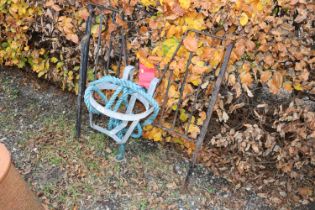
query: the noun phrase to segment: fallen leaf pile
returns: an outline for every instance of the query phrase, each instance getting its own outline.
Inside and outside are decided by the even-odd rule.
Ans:
[[[253,110],[253,114],[256,119],[238,126],[233,126],[228,123],[223,125],[218,133],[212,136],[208,146],[203,152],[201,156],[201,161],[212,169],[216,173],[224,176],[235,183],[246,186],[246,183],[255,183],[259,192],[263,192],[272,187],[275,192],[280,193],[282,187],[289,195],[284,198],[270,202],[276,205],[284,204],[287,198],[291,202],[308,203],[314,201],[314,193],[311,186],[314,186],[315,150],[315,120],[314,103],[313,107],[305,106],[302,99],[297,99],[285,109],[282,105],[276,108],[269,104],[258,104]],[[302,184],[309,186],[300,193],[297,189]],[[284,186],[280,180],[287,180]]]

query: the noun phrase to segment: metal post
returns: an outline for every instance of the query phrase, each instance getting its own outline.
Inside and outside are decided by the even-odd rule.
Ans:
[[[82,105],[83,97],[86,86],[86,81],[88,62],[89,50],[89,46],[91,34],[91,29],[93,14],[93,7],[92,5],[88,5],[88,7],[90,14],[87,21],[86,26],[86,31],[84,36],[82,40],[81,41],[81,58],[80,69],[79,88],[77,100],[77,107],[76,128],[76,138],[80,138],[81,129],[81,125]]]
[[[185,180],[185,186],[186,188],[189,184],[190,178],[192,174],[195,167],[198,155],[202,147],[203,142],[205,138],[209,125],[212,115],[214,106],[216,102],[217,97],[219,93],[222,81],[227,68],[228,63],[234,44],[229,44],[226,49],[225,56],[224,54],[224,59],[220,72],[216,81],[214,89],[209,101],[209,106],[207,110],[206,117],[207,115],[206,120],[205,120],[201,129],[200,135],[199,135],[196,143],[196,147],[193,154]]]
[[[117,161],[121,161],[125,159],[125,144],[120,144],[119,146],[118,155],[117,153],[116,159]]]

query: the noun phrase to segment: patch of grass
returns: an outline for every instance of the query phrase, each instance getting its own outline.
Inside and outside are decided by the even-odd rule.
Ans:
[[[47,126],[48,128],[53,130],[60,131],[71,130],[71,126],[73,126],[71,122],[62,114],[58,115],[49,115],[44,117],[42,124],[43,126]]]
[[[140,210],[146,210],[148,205],[148,201],[146,200],[142,200],[140,204]]]
[[[115,172],[117,177],[119,177],[121,169],[121,164],[118,162],[117,161],[114,167],[114,172]]]
[[[67,191],[69,195],[70,196],[75,199],[77,199],[79,197],[80,193],[77,187],[78,186],[75,186],[71,185],[67,190]]]
[[[62,158],[56,156],[51,158],[49,159],[51,160],[49,160],[51,164],[56,165],[56,166],[61,164],[62,160]]]
[[[1,113],[0,118],[0,126],[1,130],[5,130],[5,129],[9,130],[13,130],[11,129],[15,127],[12,125],[13,124],[8,122],[12,122],[10,118],[9,120],[9,116],[6,115]],[[11,116],[12,118],[12,115]]]
[[[21,92],[18,88],[11,84],[13,83],[8,79],[4,80],[2,80],[2,88],[5,94],[9,97],[14,100],[18,98],[20,96]]]
[[[92,160],[88,160],[86,161],[85,162],[85,163],[88,169],[91,170],[98,170],[96,171],[100,170],[100,167],[98,162]]]
[[[48,151],[45,155],[45,159],[51,164],[56,166],[60,166],[63,160],[63,158],[62,158],[57,154],[52,151]]]
[[[211,194],[215,193],[215,189],[211,187],[208,187],[207,190],[208,193]]]
[[[93,185],[89,183],[83,183],[83,188],[85,193],[93,194],[94,190],[95,192]]]
[[[46,195],[52,194],[53,190],[54,192],[54,186],[55,188],[54,184],[48,182],[44,184],[43,189],[43,193]]]
[[[99,152],[103,152],[105,148],[105,142],[107,137],[104,135],[100,133],[93,133],[89,136],[88,143],[89,147],[91,147],[95,149],[95,151]]]
[[[57,202],[61,203],[65,203],[68,197],[67,194],[67,192],[62,192],[64,193],[59,194],[56,200],[57,200]]]

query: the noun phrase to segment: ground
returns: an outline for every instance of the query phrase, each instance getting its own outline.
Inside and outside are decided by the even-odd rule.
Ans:
[[[126,162],[115,162],[115,154],[118,146],[105,136],[90,129],[87,124],[86,109],[84,113],[82,137],[79,142],[74,136],[75,112],[76,96],[64,92],[45,81],[41,81],[34,76],[15,69],[0,69],[0,142],[5,144],[12,153],[14,164],[37,195],[49,209],[273,209],[265,200],[246,188],[237,188],[224,179],[213,175],[209,170],[199,165],[193,175],[191,183],[187,190],[183,190],[183,181],[185,177],[189,158],[173,145],[156,143],[145,140],[130,140],[127,146]]]

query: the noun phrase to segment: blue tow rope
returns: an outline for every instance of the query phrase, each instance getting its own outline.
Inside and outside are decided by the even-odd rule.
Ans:
[[[144,97],[154,109],[153,113],[142,123],[138,123],[134,131],[131,135],[134,138],[138,138],[142,136],[142,127],[146,125],[152,124],[158,114],[159,110],[159,106],[152,96],[148,94],[144,88],[136,84],[129,80],[124,79],[120,79],[112,76],[105,76],[100,79],[92,82],[91,82],[85,92],[84,101],[87,107],[88,111],[97,114],[101,114],[97,110],[92,107],[90,100],[90,96],[95,92],[99,95],[105,104],[105,108],[114,111],[118,111],[121,105],[128,106],[128,95],[132,95],[133,93],[137,93]],[[106,96],[96,85],[103,83],[108,82],[119,86],[109,100]],[[110,130],[122,123],[121,120],[110,118],[108,125],[108,129]],[[125,135],[127,129],[123,130],[116,134],[121,138]],[[117,97],[121,94],[119,98]]]

